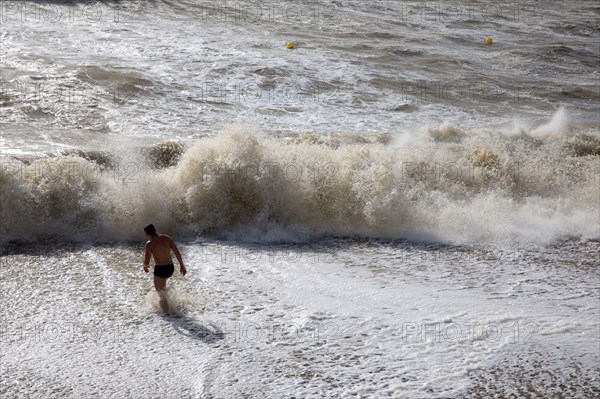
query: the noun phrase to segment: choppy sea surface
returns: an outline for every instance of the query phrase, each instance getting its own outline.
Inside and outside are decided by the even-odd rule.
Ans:
[[[600,397],[600,125],[600,7],[596,1],[563,2],[253,1],[33,1],[0,3],[0,243],[0,397],[9,398],[591,398]],[[172,277],[168,293],[174,314],[159,315],[151,278],[142,272],[143,226],[151,222],[180,245],[189,275]]]

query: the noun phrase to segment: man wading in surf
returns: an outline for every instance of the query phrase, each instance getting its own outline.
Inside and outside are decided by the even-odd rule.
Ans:
[[[174,273],[174,265],[171,256],[172,249],[180,266],[180,271],[181,275],[185,276],[187,272],[180,253],[174,241],[168,235],[162,234],[157,234],[154,226],[150,224],[144,227],[145,235],[150,239],[145,245],[144,253],[145,252],[143,269],[146,274],[149,270],[150,257],[153,256],[155,264],[154,273],[154,286],[159,296],[159,303],[160,307],[163,312],[168,312],[169,309],[164,290],[166,286],[167,279]]]

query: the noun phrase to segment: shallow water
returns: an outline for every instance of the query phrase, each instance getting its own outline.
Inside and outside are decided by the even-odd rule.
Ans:
[[[134,245],[67,245],[9,246],[2,259],[3,313],[3,362],[2,394],[8,397],[113,397],[150,398],[159,397],[220,398],[237,396],[368,397],[487,397],[526,389],[523,380],[533,387],[526,398],[567,392],[574,397],[593,397],[598,394],[598,365],[597,242],[565,242],[547,247],[453,246],[374,240],[329,240],[307,245],[243,245],[216,241],[184,243],[181,247],[190,275],[173,277],[169,283],[177,292],[180,310],[173,316],[161,316],[147,303],[151,282],[141,269],[141,247]]]

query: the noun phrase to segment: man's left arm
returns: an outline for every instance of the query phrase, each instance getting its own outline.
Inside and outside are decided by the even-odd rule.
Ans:
[[[182,257],[175,243],[171,238],[170,241],[170,247],[173,251],[180,265],[180,273],[184,276],[186,275],[187,271],[185,267],[183,262]]]

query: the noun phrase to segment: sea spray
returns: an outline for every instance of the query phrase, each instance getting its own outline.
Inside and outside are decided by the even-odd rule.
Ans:
[[[561,109],[547,126],[521,133],[464,131],[449,124],[413,134],[402,133],[385,140],[354,135],[323,137],[273,137],[242,126],[233,126],[212,137],[201,138],[175,153],[176,161],[158,161],[151,157],[118,159],[103,164],[75,155],[44,158],[31,161],[8,158],[2,159],[2,240],[33,239],[41,235],[56,235],[77,240],[138,239],[142,225],[152,222],[162,231],[183,236],[207,235],[251,242],[299,242],[325,235],[420,239],[447,242],[531,240],[537,242],[547,242],[566,237],[597,237],[598,199],[600,168],[595,148],[600,145],[598,132],[575,134],[555,120],[567,118]],[[560,125],[550,134],[539,134],[550,130],[549,126]]]

